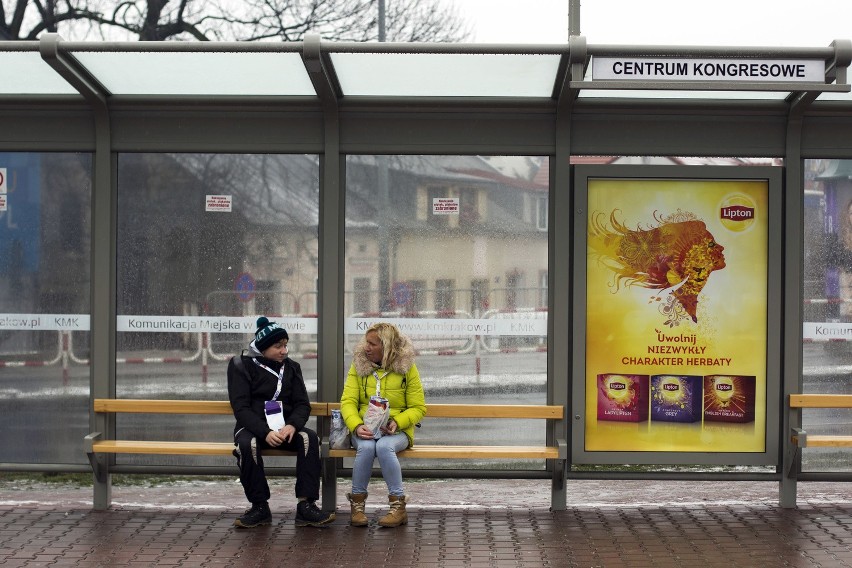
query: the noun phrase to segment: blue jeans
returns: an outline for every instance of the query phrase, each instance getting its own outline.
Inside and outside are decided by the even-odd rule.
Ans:
[[[383,477],[388,487],[388,494],[394,496],[404,496],[403,483],[401,469],[396,453],[407,448],[409,444],[407,435],[401,431],[395,434],[383,436],[377,440],[366,440],[358,438],[354,433],[351,435],[352,445],[357,450],[352,473],[352,494],[366,494],[369,481],[371,477],[374,458],[378,458]]]

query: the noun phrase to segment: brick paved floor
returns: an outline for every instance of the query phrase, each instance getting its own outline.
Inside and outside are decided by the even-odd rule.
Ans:
[[[783,510],[771,502],[775,483],[750,489],[741,481],[735,496],[689,500],[691,485],[656,482],[574,482],[587,503],[570,503],[567,511],[549,512],[540,481],[472,481],[409,483],[419,502],[411,505],[409,525],[398,529],[354,528],[347,525],[348,510],[338,506],[338,519],[325,529],[297,528],[293,525],[294,507],[285,496],[273,498],[273,526],[239,531],[232,527],[233,518],[243,511],[239,496],[217,505],[215,498],[233,494],[234,487],[196,488],[197,507],[188,502],[172,488],[114,489],[115,507],[99,513],[60,490],[0,491],[0,565],[11,568],[19,566],[115,566],[354,567],[672,567],[852,567],[852,502],[848,485],[834,484],[830,491],[804,497],[796,510]],[[368,514],[374,519],[384,512],[385,504],[371,496]],[[703,486],[702,493],[731,484]],[[669,497],[651,502],[657,490]],[[620,492],[610,490],[613,483],[620,484]],[[455,503],[464,495],[469,503]],[[742,501],[740,492],[753,498]],[[623,504],[613,497],[619,492]]]

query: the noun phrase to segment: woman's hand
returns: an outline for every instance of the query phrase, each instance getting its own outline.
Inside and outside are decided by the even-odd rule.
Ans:
[[[374,436],[373,432],[367,428],[363,423],[356,428],[355,433],[360,439],[372,439]]]
[[[398,426],[394,419],[390,419],[387,424],[383,427],[381,429],[384,434],[392,435],[398,430]]]

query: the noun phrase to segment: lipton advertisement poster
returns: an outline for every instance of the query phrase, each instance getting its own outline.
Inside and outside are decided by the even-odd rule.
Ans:
[[[760,180],[672,180],[592,179],[588,180],[586,402],[585,451],[765,452],[766,401],[768,181]]]

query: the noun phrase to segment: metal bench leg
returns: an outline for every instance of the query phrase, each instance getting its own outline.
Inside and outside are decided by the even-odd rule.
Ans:
[[[553,460],[551,496],[551,511],[562,511],[566,509],[567,499],[567,444],[565,440],[560,439],[556,441],[559,448],[559,459]]]
[[[337,470],[338,464],[341,460],[338,458],[329,458],[327,457],[323,459],[322,478],[322,507],[324,511],[336,511],[336,494]]]
[[[799,445],[793,445],[788,439],[785,443],[781,480],[779,490],[779,505],[783,508],[797,508],[797,476],[801,466],[801,454]],[[806,433],[804,430],[793,428],[790,433],[798,436],[799,444],[806,445],[807,441]]]
[[[93,442],[101,438],[101,432],[95,432],[84,437],[84,447],[93,471],[93,508],[96,510],[107,510],[111,504],[111,474],[109,471],[109,456],[102,454],[97,454],[93,451],[92,446]]]
[[[554,465],[552,479],[551,502],[550,511],[562,511],[566,509],[567,498],[566,487],[566,469],[564,460],[554,460]]]

